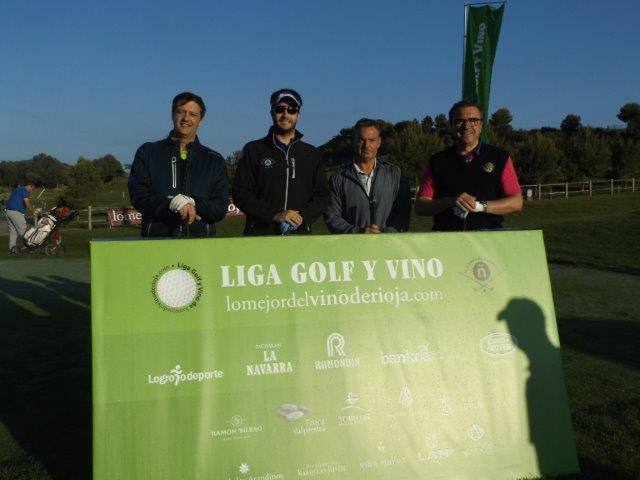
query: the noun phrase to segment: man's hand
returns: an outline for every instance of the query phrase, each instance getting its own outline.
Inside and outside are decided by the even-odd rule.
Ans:
[[[287,211],[280,212],[273,216],[273,220],[278,223],[285,222],[289,223],[295,227],[299,227],[303,222],[303,218],[298,211],[292,210],[285,210]]]
[[[181,220],[185,222],[190,225],[195,221],[199,221],[201,218],[196,212],[195,206],[192,204],[185,204],[179,211],[180,217],[181,215]]]
[[[457,206],[463,212],[473,212],[476,207],[476,198],[473,196],[465,192],[463,192],[455,198],[453,206]]]
[[[377,224],[373,224],[366,227],[363,233],[368,234],[377,234],[381,233],[379,226],[375,225]]]

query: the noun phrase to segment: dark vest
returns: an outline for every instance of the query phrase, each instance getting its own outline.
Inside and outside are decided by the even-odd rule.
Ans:
[[[469,163],[465,163],[464,158],[457,155],[454,147],[447,149],[432,156],[429,162],[434,179],[435,193],[435,199],[456,196],[464,192],[471,194],[477,199],[486,201],[499,199],[504,197],[501,182],[501,177],[509,155],[506,151],[482,142],[480,149],[480,154]],[[466,219],[458,218],[450,208],[434,216],[434,231],[497,229],[502,227],[502,216],[484,213],[469,213]]]

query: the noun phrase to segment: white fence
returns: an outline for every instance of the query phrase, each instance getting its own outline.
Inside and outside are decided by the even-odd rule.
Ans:
[[[589,196],[606,194],[611,195],[626,192],[635,192],[636,188],[636,182],[634,177],[629,179],[613,180],[605,180],[574,182],[539,184],[521,185],[522,195],[526,200],[562,198],[569,198],[569,196]]]

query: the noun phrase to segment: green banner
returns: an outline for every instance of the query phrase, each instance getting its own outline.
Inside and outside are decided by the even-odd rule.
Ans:
[[[577,471],[556,323],[541,231],[420,234],[399,234],[92,242],[93,452],[94,480],[222,479],[226,480],[329,479],[516,479]]]
[[[464,52],[463,95],[464,99],[470,100],[482,105],[486,118],[489,114],[489,104],[491,80],[493,64],[497,48],[504,8],[504,3],[498,7],[487,5],[478,6],[466,5],[466,26]],[[488,123],[485,121],[485,130],[483,134],[483,139],[486,134]]]

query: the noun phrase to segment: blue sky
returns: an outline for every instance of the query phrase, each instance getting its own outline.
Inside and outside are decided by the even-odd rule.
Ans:
[[[0,102],[4,113],[0,117],[0,160],[19,160],[43,151],[71,164],[81,155],[91,158],[111,152],[122,162],[128,164],[140,143],[161,138],[171,128],[170,100],[178,91],[191,90],[204,97],[209,111],[199,133],[202,142],[226,155],[265,133],[269,123],[268,95],[284,85],[297,89],[305,101],[299,126],[309,142],[320,145],[362,116],[381,118],[394,122],[445,112],[460,94],[463,3],[456,1],[254,1],[40,2],[4,0],[0,5]],[[640,2],[633,0],[605,2],[568,0],[557,1],[509,0],[507,4],[494,70],[490,111],[505,106],[514,114],[514,127],[558,126],[567,113],[577,113],[585,123],[597,126],[621,125],[616,116],[621,105],[631,101],[640,102],[640,53],[637,37]]]

